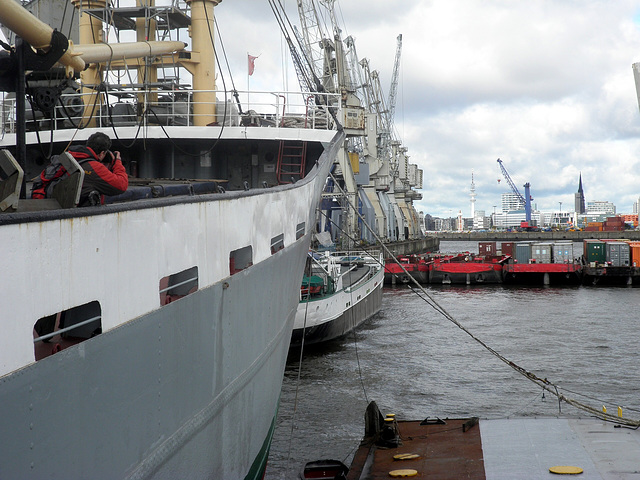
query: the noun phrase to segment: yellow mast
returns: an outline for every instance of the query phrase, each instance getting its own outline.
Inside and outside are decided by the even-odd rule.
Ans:
[[[215,29],[213,8],[219,4],[221,0],[187,0],[191,7],[191,18],[192,58],[194,62],[189,64],[185,63],[184,67],[193,74],[193,102],[194,125],[202,126],[215,122],[215,57],[213,37]]]
[[[100,114],[101,96],[98,90],[98,86],[102,83],[102,66],[98,63],[91,63],[88,68],[82,71],[80,75],[82,88],[81,92],[84,104],[83,126],[90,127],[95,127],[96,123],[96,116]],[[80,11],[79,22],[79,44],[98,44],[104,42],[102,26],[102,22],[98,19],[86,13],[84,10],[92,8],[104,9],[107,6],[105,0],[71,0],[74,6]]]
[[[155,39],[156,29],[156,19],[151,18],[136,18],[136,41],[143,42]],[[138,68],[138,83],[143,84],[151,84],[157,82],[157,68],[151,59],[147,58],[144,64],[141,63]],[[157,93],[151,93],[146,96],[142,91],[138,96],[138,115],[143,114],[145,102],[156,103],[158,98]],[[143,7],[155,7],[155,0],[136,0],[136,5]]]

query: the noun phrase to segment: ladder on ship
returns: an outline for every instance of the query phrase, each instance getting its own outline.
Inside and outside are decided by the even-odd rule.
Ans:
[[[307,142],[301,141],[284,141],[280,141],[277,168],[277,178],[279,184],[285,184],[294,183],[304,177],[305,173],[305,166],[307,147]]]

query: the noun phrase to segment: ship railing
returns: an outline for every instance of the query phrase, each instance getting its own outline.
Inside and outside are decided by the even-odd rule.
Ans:
[[[330,252],[332,256],[340,257],[345,259],[346,262],[349,258],[372,259],[376,260],[380,255],[381,251],[377,249],[363,249],[359,250],[355,248],[351,250],[339,251],[334,251]]]
[[[220,91],[196,91],[185,89],[163,89],[161,84],[144,89],[139,85],[109,85],[104,93],[62,93],[52,111],[44,113],[26,100],[26,131],[43,131],[82,128],[89,126],[100,128],[124,126],[192,126],[197,125],[256,126],[331,130],[335,128],[335,123],[328,109],[335,107],[337,113],[340,103],[338,95],[325,93],[305,96],[299,92],[237,92],[240,104],[235,99],[235,93]],[[1,102],[0,118],[3,133],[15,133],[16,121],[15,94],[4,93]],[[199,112],[211,112],[215,106],[215,114]],[[199,98],[209,98],[205,102]]]

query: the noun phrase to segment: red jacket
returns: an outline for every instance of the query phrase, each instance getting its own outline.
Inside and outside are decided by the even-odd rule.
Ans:
[[[81,165],[85,172],[83,185],[82,186],[79,206],[86,202],[91,191],[96,191],[101,194],[101,203],[104,202],[104,195],[117,195],[125,192],[128,186],[128,176],[125,169],[120,160],[115,160],[108,166],[99,161],[91,148],[84,146],[70,147],[69,152]]]
[[[85,174],[81,192],[79,206],[87,203],[90,192],[97,191],[101,196],[101,203],[104,203],[104,195],[117,195],[125,192],[128,186],[128,176],[120,160],[115,160],[108,166],[100,161],[91,148],[84,146],[75,146],[70,148],[69,152],[83,168]],[[51,195],[55,183],[65,175],[66,171],[58,161],[52,163],[41,173],[39,181],[34,184],[32,198],[45,198]]]

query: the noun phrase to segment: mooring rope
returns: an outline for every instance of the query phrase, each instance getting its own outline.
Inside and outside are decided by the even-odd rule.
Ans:
[[[636,428],[640,427],[640,421],[611,414],[605,411],[588,405],[567,396],[559,392],[560,387],[546,378],[541,378],[510,360],[491,347],[474,334],[456,319],[429,294],[425,289],[403,266],[387,247],[377,233],[370,226],[345,194],[348,204],[366,227],[373,235],[391,259],[398,264],[411,280],[409,286],[418,296],[435,310],[460,329],[488,351],[510,367],[546,391],[557,397],[559,402],[564,402],[604,420]],[[335,185],[343,191],[331,173],[329,173]],[[413,285],[419,290],[414,290]]]

